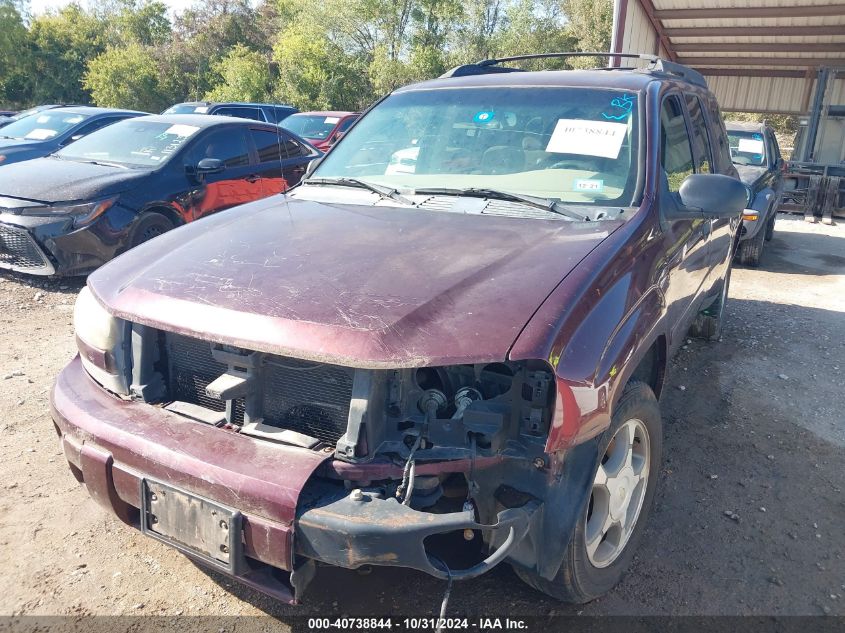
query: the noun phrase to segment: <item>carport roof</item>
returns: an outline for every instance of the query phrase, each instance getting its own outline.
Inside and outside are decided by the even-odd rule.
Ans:
[[[748,110],[798,112],[807,110],[809,97],[818,69],[822,67],[845,67],[845,2],[812,0],[680,0],[616,0],[613,51],[654,53],[695,68],[707,77],[719,78],[736,77],[736,80],[711,82],[721,86],[722,93],[744,89],[745,95],[723,95],[740,99]],[[777,92],[792,93],[775,95],[759,88],[766,84],[747,81],[755,78],[792,80],[778,83]],[[764,93],[755,100],[752,87]],[[769,97],[776,97],[773,105]]]

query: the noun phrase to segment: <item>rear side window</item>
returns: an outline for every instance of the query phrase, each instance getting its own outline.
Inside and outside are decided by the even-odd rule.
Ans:
[[[697,171],[700,173],[712,173],[711,149],[701,103],[698,97],[693,95],[687,95],[686,100],[692,127],[693,148],[696,161]]]
[[[86,135],[123,119],[115,117],[109,117],[107,118],[102,118],[85,125],[76,132],[75,135]]]
[[[716,103],[715,98],[710,98],[709,111],[711,123],[719,132],[713,139],[713,158],[718,169],[714,170],[720,172],[729,170],[732,165],[731,154],[726,131],[721,113]]]
[[[660,122],[661,126],[661,165],[667,177],[669,190],[673,192],[679,191],[680,185],[686,177],[693,173],[693,157],[682,107],[677,97],[671,96],[664,100],[661,110]]]
[[[216,129],[203,138],[199,139],[189,153],[188,164],[195,165],[205,158],[221,159],[226,167],[249,166],[249,151],[246,137],[243,128]]]
[[[216,115],[251,119],[253,120],[264,121],[264,117],[260,109],[249,107],[221,107],[212,113]]]
[[[295,158],[308,156],[312,153],[309,148],[297,142],[293,139],[283,134],[282,135],[283,151],[285,156],[288,158]]]
[[[280,139],[277,133],[267,130],[262,130],[252,129],[250,132],[258,154],[258,159],[259,163],[271,162],[280,160]]]

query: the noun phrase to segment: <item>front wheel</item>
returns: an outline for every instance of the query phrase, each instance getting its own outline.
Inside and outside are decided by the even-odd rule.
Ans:
[[[767,224],[765,232],[765,241],[771,241],[773,238],[776,219],[777,212],[773,212],[771,218]]]
[[[155,212],[147,212],[140,216],[130,233],[128,242],[129,244],[128,248],[132,248],[140,244],[156,237],[174,228],[173,222],[168,218],[162,214]]]
[[[627,385],[613,415],[611,426],[599,446],[599,459],[584,516],[576,524],[558,574],[550,581],[533,572],[517,568],[517,574],[532,587],[562,601],[574,603],[586,603],[611,590],[621,579],[632,559],[652,506],[662,457],[662,424],[658,403],[650,387],[640,381]]]

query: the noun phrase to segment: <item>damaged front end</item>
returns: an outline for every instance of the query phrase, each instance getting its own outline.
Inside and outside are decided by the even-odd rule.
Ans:
[[[440,578],[472,578],[522,550],[522,558],[536,558],[536,552],[525,551],[525,537],[542,502],[550,473],[544,451],[554,396],[554,381],[550,369],[542,363],[493,363],[489,364],[394,370],[356,370],[347,429],[337,441],[333,460],[322,467],[304,489],[297,512],[296,552],[304,557],[347,568],[371,564],[410,567]]]
[[[249,581],[260,563],[292,572],[288,585],[296,601],[313,575],[315,561],[352,569],[371,564],[413,568],[446,580],[478,576],[504,560],[528,569],[542,568],[540,545],[548,519],[542,518],[544,502],[561,481],[562,455],[545,453],[554,410],[556,383],[552,368],[544,361],[501,362],[434,367],[391,369],[355,368],[285,357],[198,339],[114,318],[101,343],[78,334],[83,367],[101,388],[102,412],[85,416],[68,408],[70,401],[95,403],[76,382],[60,377],[54,393],[54,416],[76,474],[115,508],[115,500],[139,510],[128,512],[146,533],[195,555],[185,543],[208,538],[183,529],[195,518],[191,507],[226,513],[226,523],[245,533],[214,546],[226,549],[224,571]],[[253,530],[266,519],[279,522],[277,530],[285,555],[268,556]],[[157,499],[173,486],[164,521],[155,514]],[[96,468],[85,469],[85,452],[100,451]],[[262,501],[262,486],[279,493]],[[228,539],[218,529],[210,539]],[[268,583],[250,583],[267,592]],[[105,399],[121,403],[108,408]],[[105,483],[92,481],[103,473]],[[274,466],[273,450],[280,451]]]

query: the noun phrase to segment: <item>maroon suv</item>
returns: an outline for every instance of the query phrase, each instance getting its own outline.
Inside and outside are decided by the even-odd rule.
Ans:
[[[397,90],[363,116],[297,189],[176,229],[123,255],[91,275],[76,304],[75,324],[80,354],[59,376],[52,395],[52,411],[71,470],[101,504],[146,534],[268,593],[293,602],[306,588],[318,561],[347,568],[380,565],[416,568],[441,579],[468,579],[506,561],[532,586],[561,599],[586,602],[615,586],[632,557],[654,495],[661,461],[661,418],[658,404],[670,356],[690,329],[716,339],[725,306],[735,233],[747,193],[736,177],[716,101],[699,74],[677,65],[650,58],[643,70],[521,72],[494,60],[455,69],[440,79]]]

